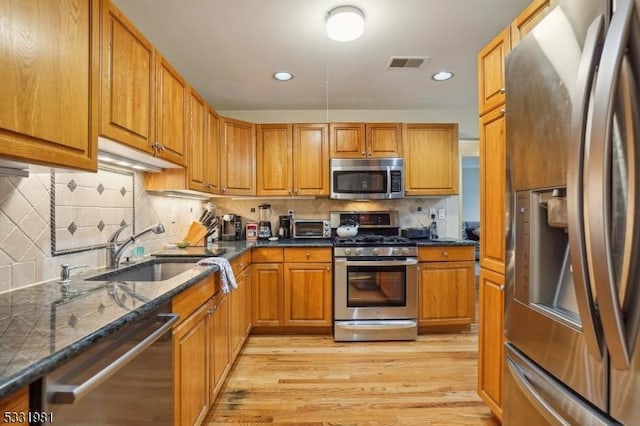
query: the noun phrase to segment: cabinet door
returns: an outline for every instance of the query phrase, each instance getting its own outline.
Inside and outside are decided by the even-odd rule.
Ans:
[[[284,326],[331,326],[332,322],[331,264],[327,263],[285,263],[284,268]]]
[[[246,306],[248,287],[251,283],[246,280],[247,270],[236,275],[236,279],[238,287],[236,290],[231,292],[229,296],[230,300],[230,340],[231,362],[233,363],[237,357],[246,339],[247,333],[246,317],[247,311],[250,307]]]
[[[515,48],[522,38],[528,34],[533,28],[538,23],[542,20],[551,9],[559,3],[559,0],[534,0],[512,23],[510,27],[511,49]]]
[[[255,195],[256,173],[255,127],[252,123],[226,118],[224,118],[222,124],[221,179],[221,193],[224,195]]]
[[[292,138],[292,126],[289,124],[262,124],[256,126],[257,177],[257,195],[262,196],[272,196],[293,195],[292,159],[293,155]]]
[[[157,55],[157,89],[156,142],[160,144],[158,155],[163,158],[180,165],[186,165],[186,154],[188,126],[188,100],[189,88],[186,82],[161,55]]]
[[[327,124],[293,124],[293,177],[294,185],[293,189],[294,195],[315,196],[329,195],[329,151],[328,128]]]
[[[365,145],[365,123],[330,123],[329,127],[330,131],[330,158],[362,158],[366,156]]]
[[[283,322],[283,300],[282,296],[283,276],[283,265],[280,263],[266,263],[262,264],[252,264],[252,323],[254,327],[267,326],[281,326]]]
[[[480,116],[484,114],[505,102],[505,74],[505,58],[510,49],[510,30],[508,26],[502,31],[486,46],[478,53],[478,84],[479,110]]]
[[[26,386],[4,397],[0,402],[0,411],[3,417],[3,423],[9,423],[13,425],[29,426],[27,415],[29,408],[29,386]],[[20,418],[21,413],[25,418]],[[16,420],[15,416],[19,416]]]
[[[479,342],[478,392],[480,396],[489,406],[492,412],[501,419],[502,415],[502,407],[503,347],[504,339],[503,335],[504,291],[504,276],[488,270],[480,269],[479,286],[480,291],[479,298],[479,326],[478,330]]]
[[[403,130],[403,154],[405,161],[405,195],[454,195],[459,193],[459,174],[460,162],[458,152],[458,131],[457,124],[405,124]]]
[[[110,1],[103,1],[102,69],[101,74],[101,115],[100,132],[107,137],[143,151],[151,152],[151,144],[154,138],[155,62],[155,50],[151,44],[126,18]]]
[[[481,117],[480,122],[480,219],[481,226],[480,239],[480,265],[499,273],[504,274],[505,262],[505,214],[506,158],[505,123],[505,116],[499,108]]]
[[[420,325],[465,325],[472,324],[475,319],[475,262],[426,262],[420,264],[419,281],[420,285],[419,320]]]
[[[210,322],[210,340],[212,343],[212,352],[210,356],[211,363],[210,376],[210,405],[212,405],[221,387],[230,367],[230,345],[229,300],[229,296],[218,293],[214,301],[213,312]]]
[[[0,101],[0,156],[15,160],[93,171],[97,170],[97,148],[99,87],[97,83],[99,75],[99,4],[98,0],[88,1],[63,0],[57,1],[25,0],[2,1],[0,40],[0,78],[3,103]]]
[[[366,149],[368,157],[401,157],[402,139],[402,123],[366,123]]]
[[[218,194],[220,191],[220,165],[221,161],[220,150],[220,127],[221,119],[211,107],[208,107],[207,118],[204,161],[205,177],[207,192]]]
[[[204,420],[209,408],[209,352],[208,329],[209,303],[202,306],[173,330],[174,399],[175,407],[174,414],[176,424],[184,426],[198,424]]]
[[[205,135],[208,104],[191,88],[189,99],[189,130],[188,145],[189,159],[188,163],[189,183],[189,188],[193,190],[202,191],[207,191],[207,178],[206,169],[209,160],[205,157]]]

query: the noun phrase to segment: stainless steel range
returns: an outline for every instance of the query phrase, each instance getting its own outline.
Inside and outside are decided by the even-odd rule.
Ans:
[[[334,236],[334,340],[339,341],[408,340],[415,340],[417,336],[418,286],[417,261],[417,247],[414,241],[399,236],[398,217],[397,211],[379,211],[375,212],[331,212],[331,225],[334,233],[341,224],[355,222],[358,226],[358,235],[351,237]]]

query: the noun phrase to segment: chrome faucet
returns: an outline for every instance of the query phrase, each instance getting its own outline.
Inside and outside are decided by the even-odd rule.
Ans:
[[[132,236],[123,242],[117,242],[120,233],[130,224],[124,224],[110,236],[106,244],[107,252],[107,263],[109,267],[116,268],[119,266],[120,260],[126,248],[137,240],[136,239],[148,233],[152,232],[155,234],[165,233],[165,228],[161,223],[157,223]]]

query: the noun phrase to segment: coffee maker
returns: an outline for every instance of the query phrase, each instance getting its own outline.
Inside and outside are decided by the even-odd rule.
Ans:
[[[242,240],[242,225],[241,216],[233,214],[224,214],[222,220],[222,232],[221,239],[225,241]]]
[[[261,204],[259,207],[258,238],[259,239],[267,239],[272,237],[271,222],[271,204]]]
[[[279,222],[278,235],[280,238],[287,239],[291,238],[292,226],[293,221],[291,215],[280,215],[279,218]]]

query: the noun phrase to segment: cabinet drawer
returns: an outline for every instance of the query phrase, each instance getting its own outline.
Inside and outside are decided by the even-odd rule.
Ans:
[[[294,248],[284,248],[284,258],[285,262],[331,262],[332,258],[331,249],[323,247],[298,247]]]
[[[172,311],[175,313],[180,315],[179,323],[185,319],[193,312],[204,303],[205,303],[215,294],[215,281],[214,277],[219,273],[215,273],[204,279],[198,283],[190,287],[183,292],[175,296],[172,301]]]
[[[469,260],[473,261],[475,258],[474,246],[440,246],[436,247],[419,247],[419,261],[458,261]]]
[[[254,248],[252,255],[252,263],[266,263],[283,262],[283,249],[275,247],[263,247],[261,248]]]
[[[252,263],[252,256],[250,250],[240,255],[234,259],[230,262],[234,273],[237,276],[248,266]]]

